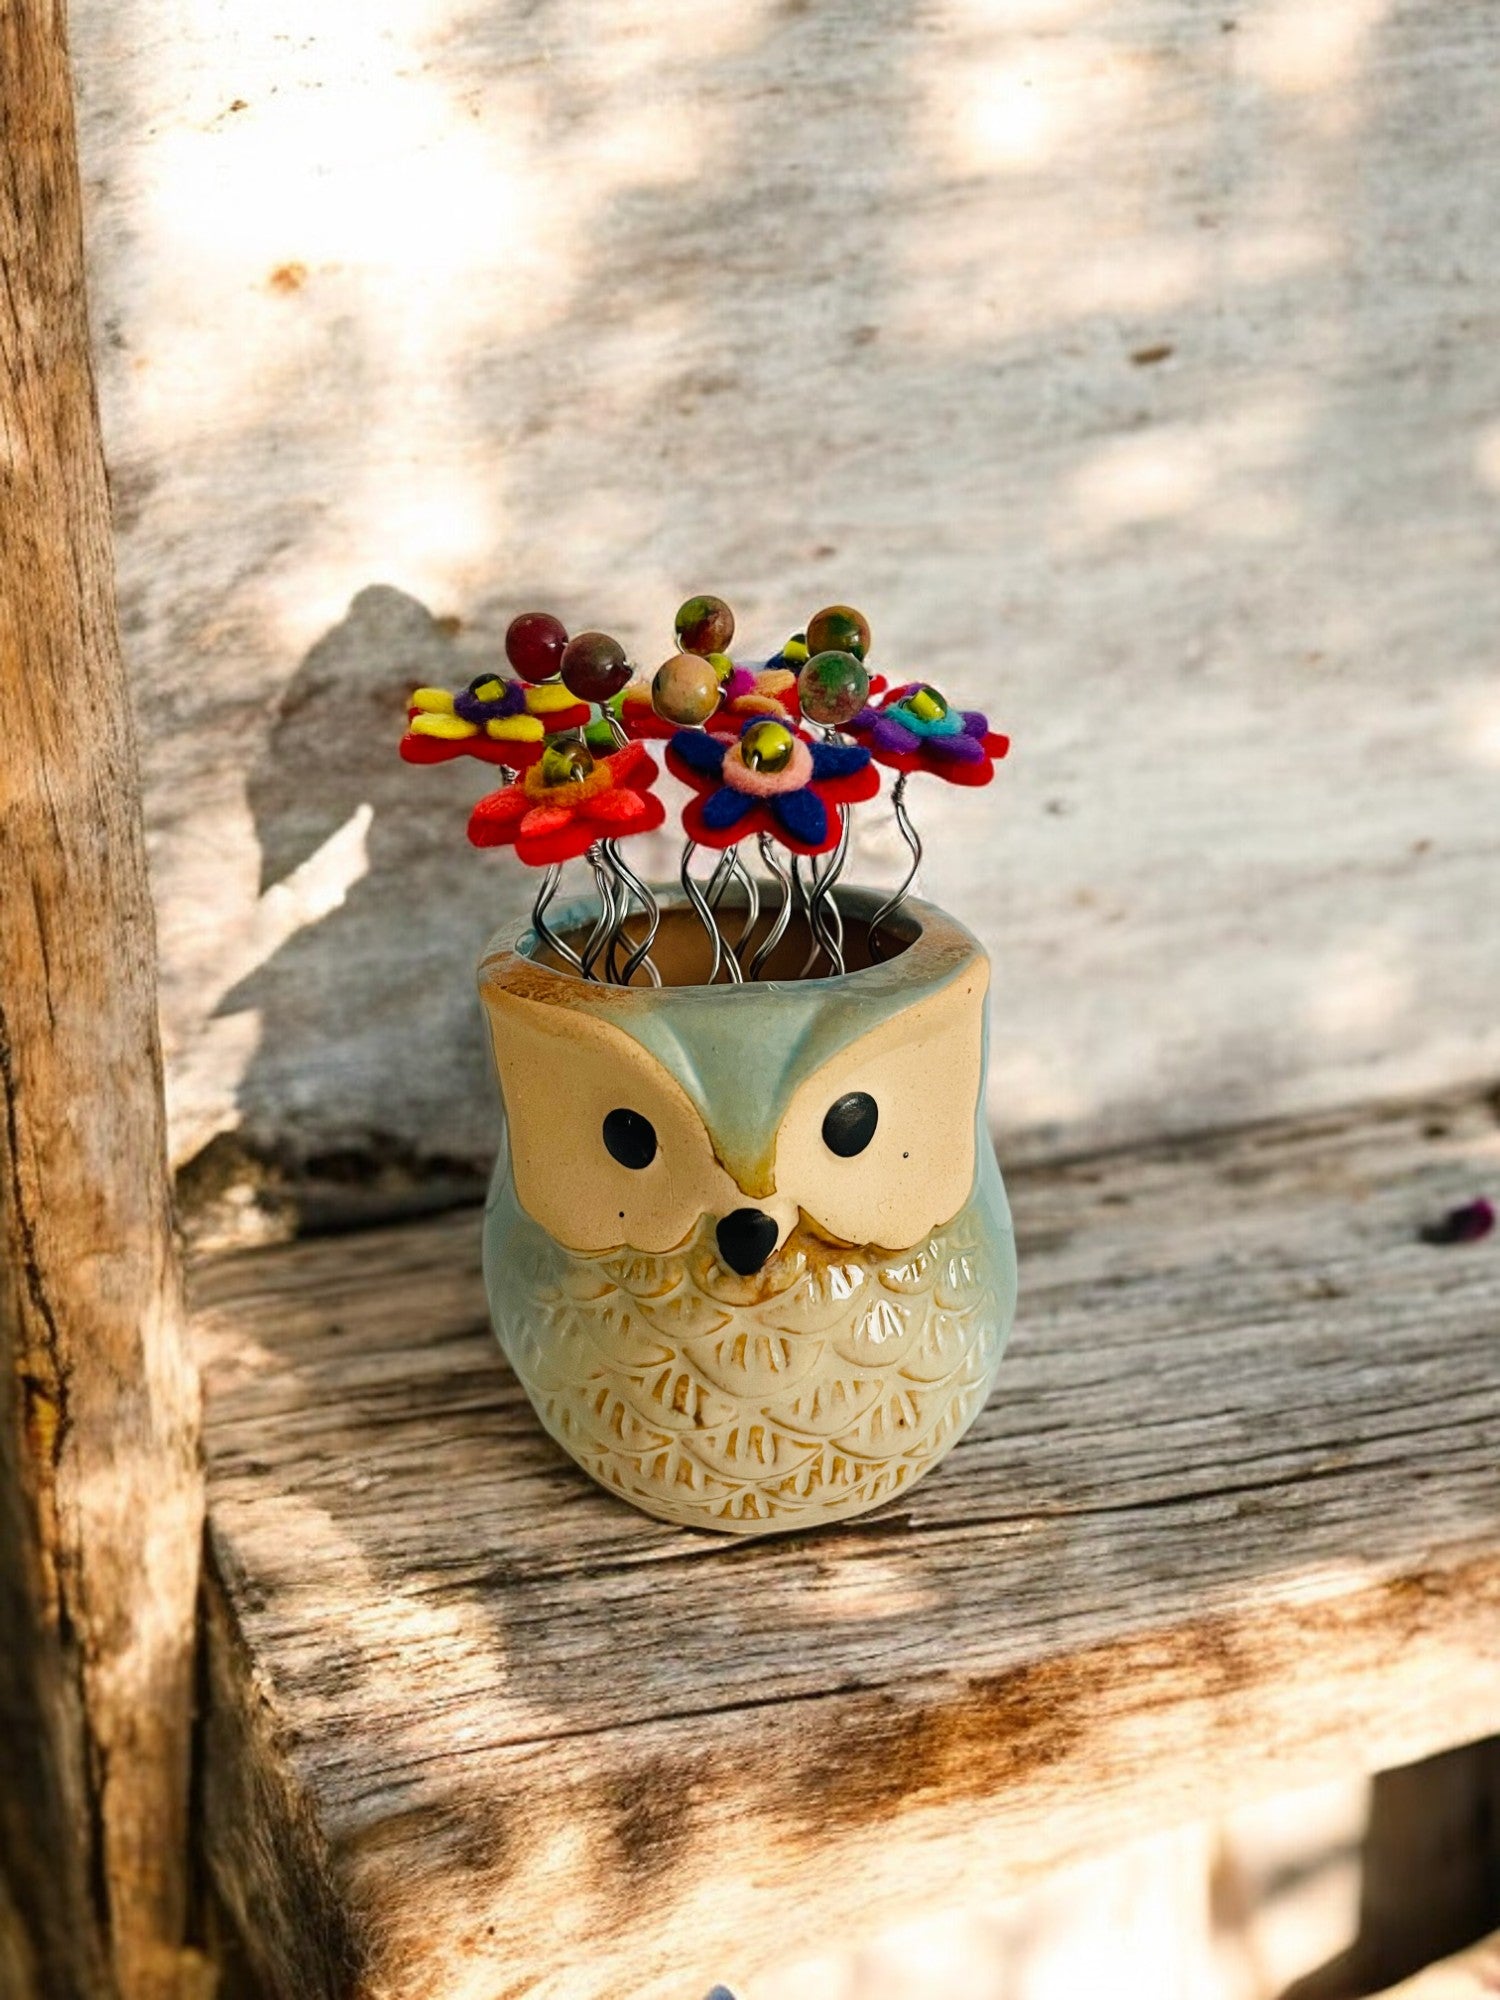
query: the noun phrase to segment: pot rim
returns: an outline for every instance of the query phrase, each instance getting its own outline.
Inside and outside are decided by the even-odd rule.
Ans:
[[[984,948],[971,931],[939,906],[909,895],[891,921],[897,935],[909,940],[893,957],[850,971],[801,979],[757,980],[737,983],[613,986],[544,964],[534,954],[539,941],[527,913],[500,926],[486,943],[477,968],[481,995],[490,986],[536,1000],[610,1008],[614,1005],[664,1007],[680,996],[713,996],[715,1004],[741,1004],[777,993],[874,1000],[896,990],[910,998],[918,988],[942,986],[974,962],[988,963]],[[843,913],[869,920],[890,892],[856,884],[841,885],[833,892]],[[592,925],[598,913],[598,901],[581,896],[549,913],[549,927],[560,934]],[[650,885],[664,913],[692,908],[678,883]]]

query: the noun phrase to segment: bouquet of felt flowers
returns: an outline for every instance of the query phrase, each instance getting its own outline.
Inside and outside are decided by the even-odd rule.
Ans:
[[[510,622],[504,646],[511,674],[484,673],[457,692],[423,686],[412,695],[400,754],[418,765],[472,756],[497,766],[503,783],[472,808],[467,835],[476,847],[509,847],[522,863],[542,871],[532,915],[537,938],[584,979],[628,985],[638,978],[661,983],[652,955],[662,917],[657,895],[620,854],[622,840],[661,828],[667,811],[655,789],[661,769],[645,744],[661,743],[667,768],[690,792],[682,817],[681,888],[710,940],[708,983],[761,979],[800,912],[810,945],[798,976],[838,976],[846,971],[844,922],[835,892],[847,860],[853,808],[877,796],[882,766],[896,773],[891,803],[911,860],[903,880],[869,920],[863,948],[872,962],[889,950],[890,925],[914,883],[923,850],[904,800],[909,777],[921,771],[957,785],[984,786],[1010,745],[981,712],[957,709],[926,680],[889,681],[869,668],[870,628],[862,613],[844,604],[824,608],[765,662],[753,667],[731,657],[735,618],[722,598],[698,595],[681,605],[675,621],[676,651],[650,678],[638,674],[618,641],[600,630],[571,635],[550,613],[527,612]],[[546,922],[565,862],[584,857],[594,873],[599,911],[585,932],[561,937]],[[692,873],[700,848],[718,856],[705,882]],[[743,850],[754,844],[765,880],[750,868]]]

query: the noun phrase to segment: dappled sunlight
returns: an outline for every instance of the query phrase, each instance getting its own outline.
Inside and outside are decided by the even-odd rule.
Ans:
[[[1018,1131],[1075,1125],[1086,1119],[1093,1108],[1088,1091],[1059,1049],[1008,1047],[1003,1031],[1006,1017],[1002,1012],[998,1025],[1001,1031],[991,1045],[988,1082],[988,1112],[1003,1149],[1007,1136]]]
[[[437,837],[456,788],[371,785],[418,661],[404,636],[351,656],[318,712],[325,754],[295,788],[264,779],[248,816],[235,802],[309,656],[372,581],[405,590],[454,637],[421,662],[459,681],[493,659],[518,602],[547,598],[571,624],[608,624],[647,668],[669,645],[661,607],[700,587],[729,595],[753,656],[831,597],[865,599],[884,666],[920,665],[1004,718],[1017,752],[981,800],[920,799],[927,892],[959,908],[997,955],[997,1110],[1059,1137],[1313,1101],[1357,1073],[1437,1075],[1477,1059],[1486,948],[1387,875],[1424,842],[1420,896],[1442,898],[1500,754],[1478,650],[1458,666],[1452,605],[1481,630],[1482,539],[1472,512],[1500,489],[1481,323],[1491,278],[1456,164],[1489,114],[1457,32],[1374,0],[1124,12],[1102,0],[925,0],[836,13],[760,0],[622,0],[603,20],[579,0],[374,0],[305,14],[288,1],[182,0],[151,31],[97,0],[75,15],[86,100],[115,108],[90,128],[104,403],[121,504],[121,579],[145,727],[179,1132],[274,1118],[275,1093],[292,1090],[316,1127],[334,1086],[411,1128],[415,1083],[398,1056],[418,975],[384,976],[413,902],[433,965],[447,952],[462,994],[476,943],[527,887]],[[307,837],[314,852],[369,801],[368,868],[322,914],[259,877],[325,778],[333,803]],[[1332,867],[1356,937],[1397,897],[1390,977],[1331,1000],[1321,976]],[[353,953],[376,997],[358,1038],[319,1010]],[[861,869],[894,880],[902,855],[878,817],[856,830]],[[224,980],[280,935],[243,996]],[[248,1072],[242,1016],[264,1025]],[[1428,148],[1408,181],[1402,147]]]
[[[1237,55],[1246,73],[1267,89],[1282,95],[1304,96],[1337,88],[1355,76],[1364,57],[1369,36],[1389,11],[1392,0],[1318,0],[1315,6],[1303,0],[1270,0],[1270,4],[1247,9],[1240,23]]]
[[[883,1560],[855,1552],[852,1559],[821,1564],[815,1589],[809,1589],[803,1600],[805,1614],[811,1622],[899,1619],[933,1609],[942,1603],[943,1593],[935,1584],[923,1581],[919,1564]]]
[[[1212,248],[1195,236],[1144,243],[1135,240],[1104,244],[1080,244],[1075,260],[1059,276],[1057,301],[1058,309],[1087,315],[1102,312],[1160,315],[1191,304],[1211,275]]]
[[[1219,533],[1249,541],[1280,540],[1302,525],[1302,504],[1295,484],[1274,479],[1279,471],[1294,472],[1305,437],[1315,419],[1305,390],[1266,383],[1235,407],[1197,426],[1157,424],[1099,446],[1078,468],[1055,531],[1063,536],[1103,533],[1135,523],[1191,516],[1198,535]]]
[[[342,905],[351,888],[369,872],[368,838],[373,812],[369,804],[362,804],[305,862],[267,889],[256,907],[256,918],[247,940],[245,959],[236,972],[237,978],[254,969],[301,927],[317,922]]]
[[[1066,1868],[1028,1893],[891,1926],[865,1939],[852,1952],[803,1960],[768,1973],[754,1985],[753,2000],[931,2000],[934,1994],[963,1994],[977,2000],[1093,2000],[1104,1993],[1127,2000],[1272,2000],[1291,1979],[1346,1949],[1358,1929],[1359,1843],[1368,1813],[1369,1784],[1356,1777],[1263,1801]]]
[[[1376,1050],[1397,1032],[1416,998],[1416,979],[1401,939],[1383,932],[1341,944],[1324,959],[1308,995],[1308,1027],[1347,1057],[1361,1050]]]
[[[1473,464],[1475,476],[1481,486],[1489,493],[1500,495],[1500,420],[1486,425],[1476,435],[1473,450]]]
[[[1451,740],[1455,754],[1462,762],[1500,773],[1500,685],[1491,677],[1484,681],[1454,688],[1447,704],[1452,718]]]
[[[1207,440],[1200,433],[1184,429],[1173,431],[1158,428],[1139,436],[1118,439],[1098,449],[1076,474],[1072,493],[1073,511],[1086,530],[1106,530],[1134,521],[1162,519],[1187,513],[1202,504],[1214,490],[1217,472]]]
[[[703,6],[700,0],[610,0],[609,33],[586,37],[570,50],[574,82],[607,91],[649,87],[662,71],[686,63],[710,63],[753,52],[773,24],[776,0],[714,0],[713,6]],[[670,147],[673,135],[661,132],[661,121],[651,121],[644,131],[643,141],[661,137]]]

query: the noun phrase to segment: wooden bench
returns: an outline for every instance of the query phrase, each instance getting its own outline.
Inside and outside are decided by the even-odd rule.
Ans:
[[[1079,1852],[1281,1788],[1408,1759],[1500,1728],[1500,1275],[1493,1247],[1433,1247],[1419,1232],[1497,1170],[1500,1130],[1493,1101],[1474,1098],[1283,1124],[1017,1174],[1013,1186],[1024,1277],[1018,1331],[989,1407],[953,1456],[902,1505],[810,1537],[738,1545],[649,1523],[595,1487],[544,1437],[489,1333],[477,1266],[477,1214],[226,1259],[200,1271],[195,1289],[208,1386],[210,1696],[204,1839],[214,1879],[271,1993],[668,2000],[924,1907],[994,1896]]]
[[[7,701],[0,760],[0,1982],[5,2000],[186,2000],[239,1950],[269,2000],[677,2000],[908,1911],[990,1896],[1107,1842],[1329,1774],[1377,1768],[1500,1730],[1500,1265],[1495,1246],[1437,1246],[1422,1231],[1500,1170],[1496,1100],[1482,1094],[1247,1129],[1014,1173],[1024,1284],[1016,1340],[989,1408],[954,1455],[901,1506],[818,1536],[733,1545],[648,1523],[593,1487],[546,1442],[486,1330],[474,1212],[202,1264],[188,1324],[173,1233],[140,784],[115,620],[109,503],[93,399],[65,22],[58,0],[13,0],[0,16],[0,648]],[[1417,953],[1489,888],[1479,841],[1410,939]],[[1458,462],[1422,434],[1429,496]],[[1433,70],[1447,103],[1469,60]],[[230,1931],[202,1952],[204,1904]],[[1363,884],[1377,917],[1396,874]],[[1173,349],[1156,341],[1128,364],[1155,368]],[[1493,484],[1493,439],[1481,436],[1476,467]]]

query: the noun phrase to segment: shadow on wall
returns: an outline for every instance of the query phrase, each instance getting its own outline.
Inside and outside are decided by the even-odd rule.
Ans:
[[[118,325],[106,314],[105,388],[115,404],[124,594],[141,682],[177,1128],[333,1159],[351,1149],[481,1159],[495,1125],[467,969],[519,885],[464,853],[461,820],[477,774],[446,766],[414,788],[386,744],[409,686],[491,665],[507,614],[533,596],[643,647],[687,588],[723,588],[757,647],[833,596],[865,601],[884,657],[959,683],[1015,736],[1019,752],[987,799],[921,797],[928,889],[997,948],[993,1110],[1022,1144],[1066,1149],[1446,1084],[1484,1069],[1494,1048],[1495,933],[1453,914],[1483,907],[1494,863],[1493,530],[1495,357],[1475,332],[1500,292],[1480,157],[1490,119],[1480,13],[1346,0],[1317,11],[1268,0],[1229,10],[843,0],[604,10],[571,0],[339,11],[289,54],[277,9],[235,5],[173,50],[83,0],[121,130],[104,194]],[[282,681],[323,609],[390,562],[413,595],[367,589]],[[463,606],[464,632],[436,625],[422,604]],[[185,114],[222,85],[222,116]]]
[[[494,778],[488,767],[454,764],[415,774],[396,755],[401,715],[412,686],[466,679],[456,620],[437,619],[413,597],[378,584],[360,591],[343,619],[312,647],[287,685],[246,787],[261,856],[260,897],[291,933],[221,1000],[219,1015],[256,1010],[260,1040],[240,1082],[241,1140],[303,1182],[387,1196],[394,1207],[414,1180],[425,1185],[424,1207],[478,1192],[494,1150],[499,1119],[471,966],[504,913],[504,886],[469,852],[463,835],[469,807]],[[405,1135],[441,1134],[441,1147],[417,1148]],[[371,756],[371,743],[389,745],[387,757]]]

